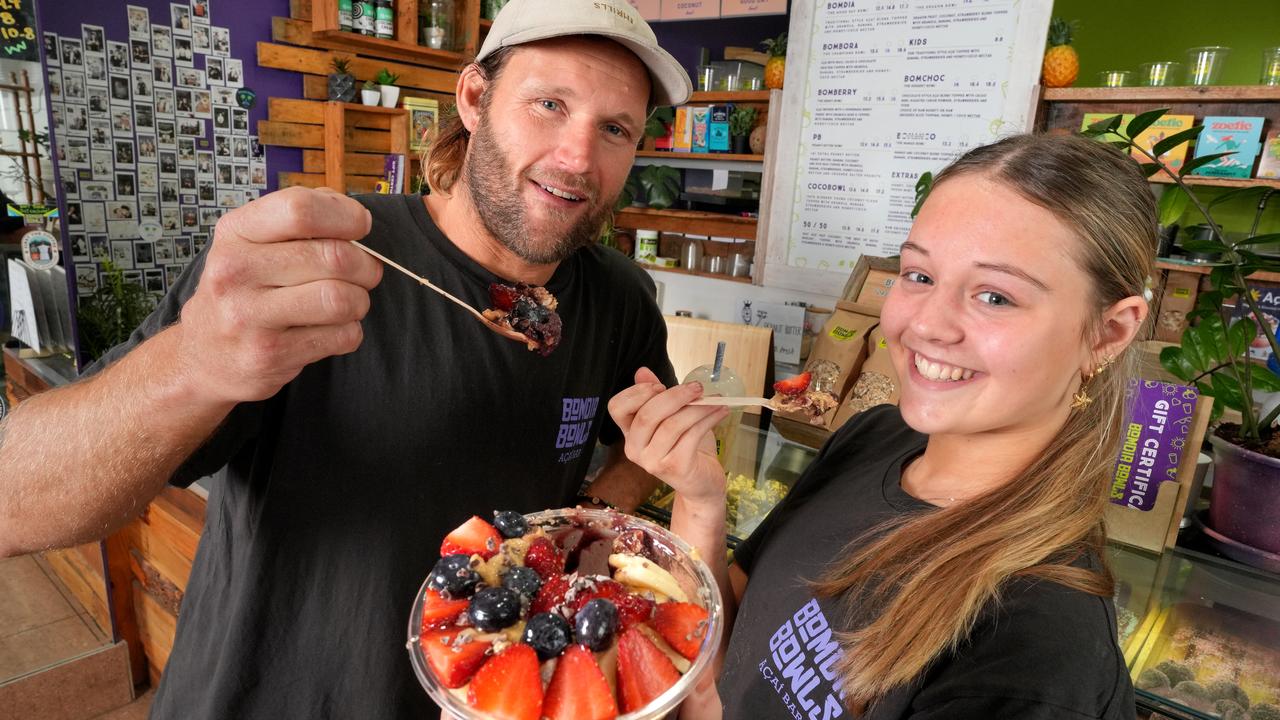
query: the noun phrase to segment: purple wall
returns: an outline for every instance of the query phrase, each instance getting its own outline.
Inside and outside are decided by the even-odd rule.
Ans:
[[[699,61],[699,49],[706,46],[710,51],[712,60],[723,60],[723,47],[728,46],[748,47],[760,51],[759,43],[765,39],[775,37],[788,29],[789,15],[766,16],[651,23],[660,45],[674,56],[693,77]]]

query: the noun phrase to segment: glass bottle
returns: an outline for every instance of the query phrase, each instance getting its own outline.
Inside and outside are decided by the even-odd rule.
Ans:
[[[376,0],[375,9],[375,33],[376,37],[384,39],[393,39],[395,36],[395,22],[394,11],[391,0]]]
[[[338,18],[340,30],[351,32],[353,29],[353,22],[352,17],[353,11],[352,4],[352,0],[338,0]]]
[[[703,384],[703,396],[741,397],[746,395],[744,383],[731,368],[723,365],[723,358],[725,343],[720,342],[717,349],[717,361],[713,364],[700,366],[689,373],[684,379],[685,383],[696,381]],[[729,415],[712,429],[716,441],[717,457],[722,467],[727,469],[733,458],[733,448],[743,414],[743,407],[733,407]]]
[[[454,11],[454,5],[453,0],[424,0],[419,4],[420,12],[420,44],[432,49],[443,50],[453,50],[451,41]]]

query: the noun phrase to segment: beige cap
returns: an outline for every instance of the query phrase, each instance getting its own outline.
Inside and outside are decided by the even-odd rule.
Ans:
[[[692,84],[685,70],[670,54],[660,47],[653,31],[626,0],[509,0],[497,16],[476,58],[481,60],[499,49],[539,40],[572,35],[600,35],[614,40],[630,49],[646,66],[652,78],[654,103],[659,106],[685,104],[692,93]]]

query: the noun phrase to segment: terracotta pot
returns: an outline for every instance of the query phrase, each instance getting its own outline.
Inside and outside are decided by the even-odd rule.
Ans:
[[[1214,476],[1209,513],[1209,525],[1215,531],[1237,542],[1273,553],[1280,553],[1280,460],[1242,448],[1212,434],[1210,440],[1214,448]]]

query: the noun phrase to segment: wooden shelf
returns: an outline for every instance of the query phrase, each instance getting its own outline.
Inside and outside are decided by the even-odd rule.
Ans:
[[[1161,270],[1180,271],[1208,275],[1212,270],[1214,265],[1186,262],[1181,262],[1164,259],[1157,259],[1156,267]],[[1249,275],[1247,279],[1263,282],[1280,282],[1280,273],[1260,271]]]
[[[1099,88],[1061,88],[1044,90],[1043,100],[1057,102],[1146,102],[1150,101],[1213,102],[1253,102],[1264,101],[1280,102],[1280,86],[1243,85],[1239,86],[1185,86],[1163,87]]]
[[[1192,186],[1204,186],[1234,188],[1241,188],[1255,186],[1268,187],[1280,189],[1280,179],[1260,178],[1222,178],[1190,175],[1183,178],[1183,181]],[[1166,177],[1153,177],[1148,180],[1156,183],[1173,184],[1172,180]]]
[[[414,44],[368,36],[341,30],[313,30],[313,38],[323,42],[325,46],[332,49],[347,48],[362,54],[436,66],[457,67],[463,63],[463,57],[460,53],[437,50]]]
[[[694,92],[690,99],[689,103],[769,103],[770,95],[770,90],[758,90],[760,91],[714,92]]]
[[[331,103],[341,106],[348,112],[360,112],[376,114],[392,115],[392,116],[405,114],[409,111],[404,107],[391,108],[387,108],[380,106],[371,106],[358,103],[348,103],[332,101],[326,101],[326,103]]]
[[[479,21],[479,26],[482,32],[487,32],[492,28],[493,22],[492,20],[481,18]]]
[[[636,157],[705,160],[740,161],[753,162],[763,162],[764,156],[752,154],[712,153],[696,153],[669,151],[656,151],[640,150],[636,152]]]
[[[379,115],[389,115],[389,143],[388,152],[402,154],[408,159],[411,155],[409,151],[409,115],[407,111],[399,108],[385,108],[332,101],[326,101],[324,105],[324,184],[338,192],[347,193],[347,113],[367,113]]]
[[[708,278],[746,284],[752,284],[752,279],[749,277],[737,277],[712,273],[684,268],[670,268],[644,263],[637,263],[641,267],[647,270]]]
[[[615,216],[615,226],[630,229],[649,229],[661,232],[672,232],[756,240],[757,219],[712,212],[681,210],[658,210],[647,208],[625,208]]]

